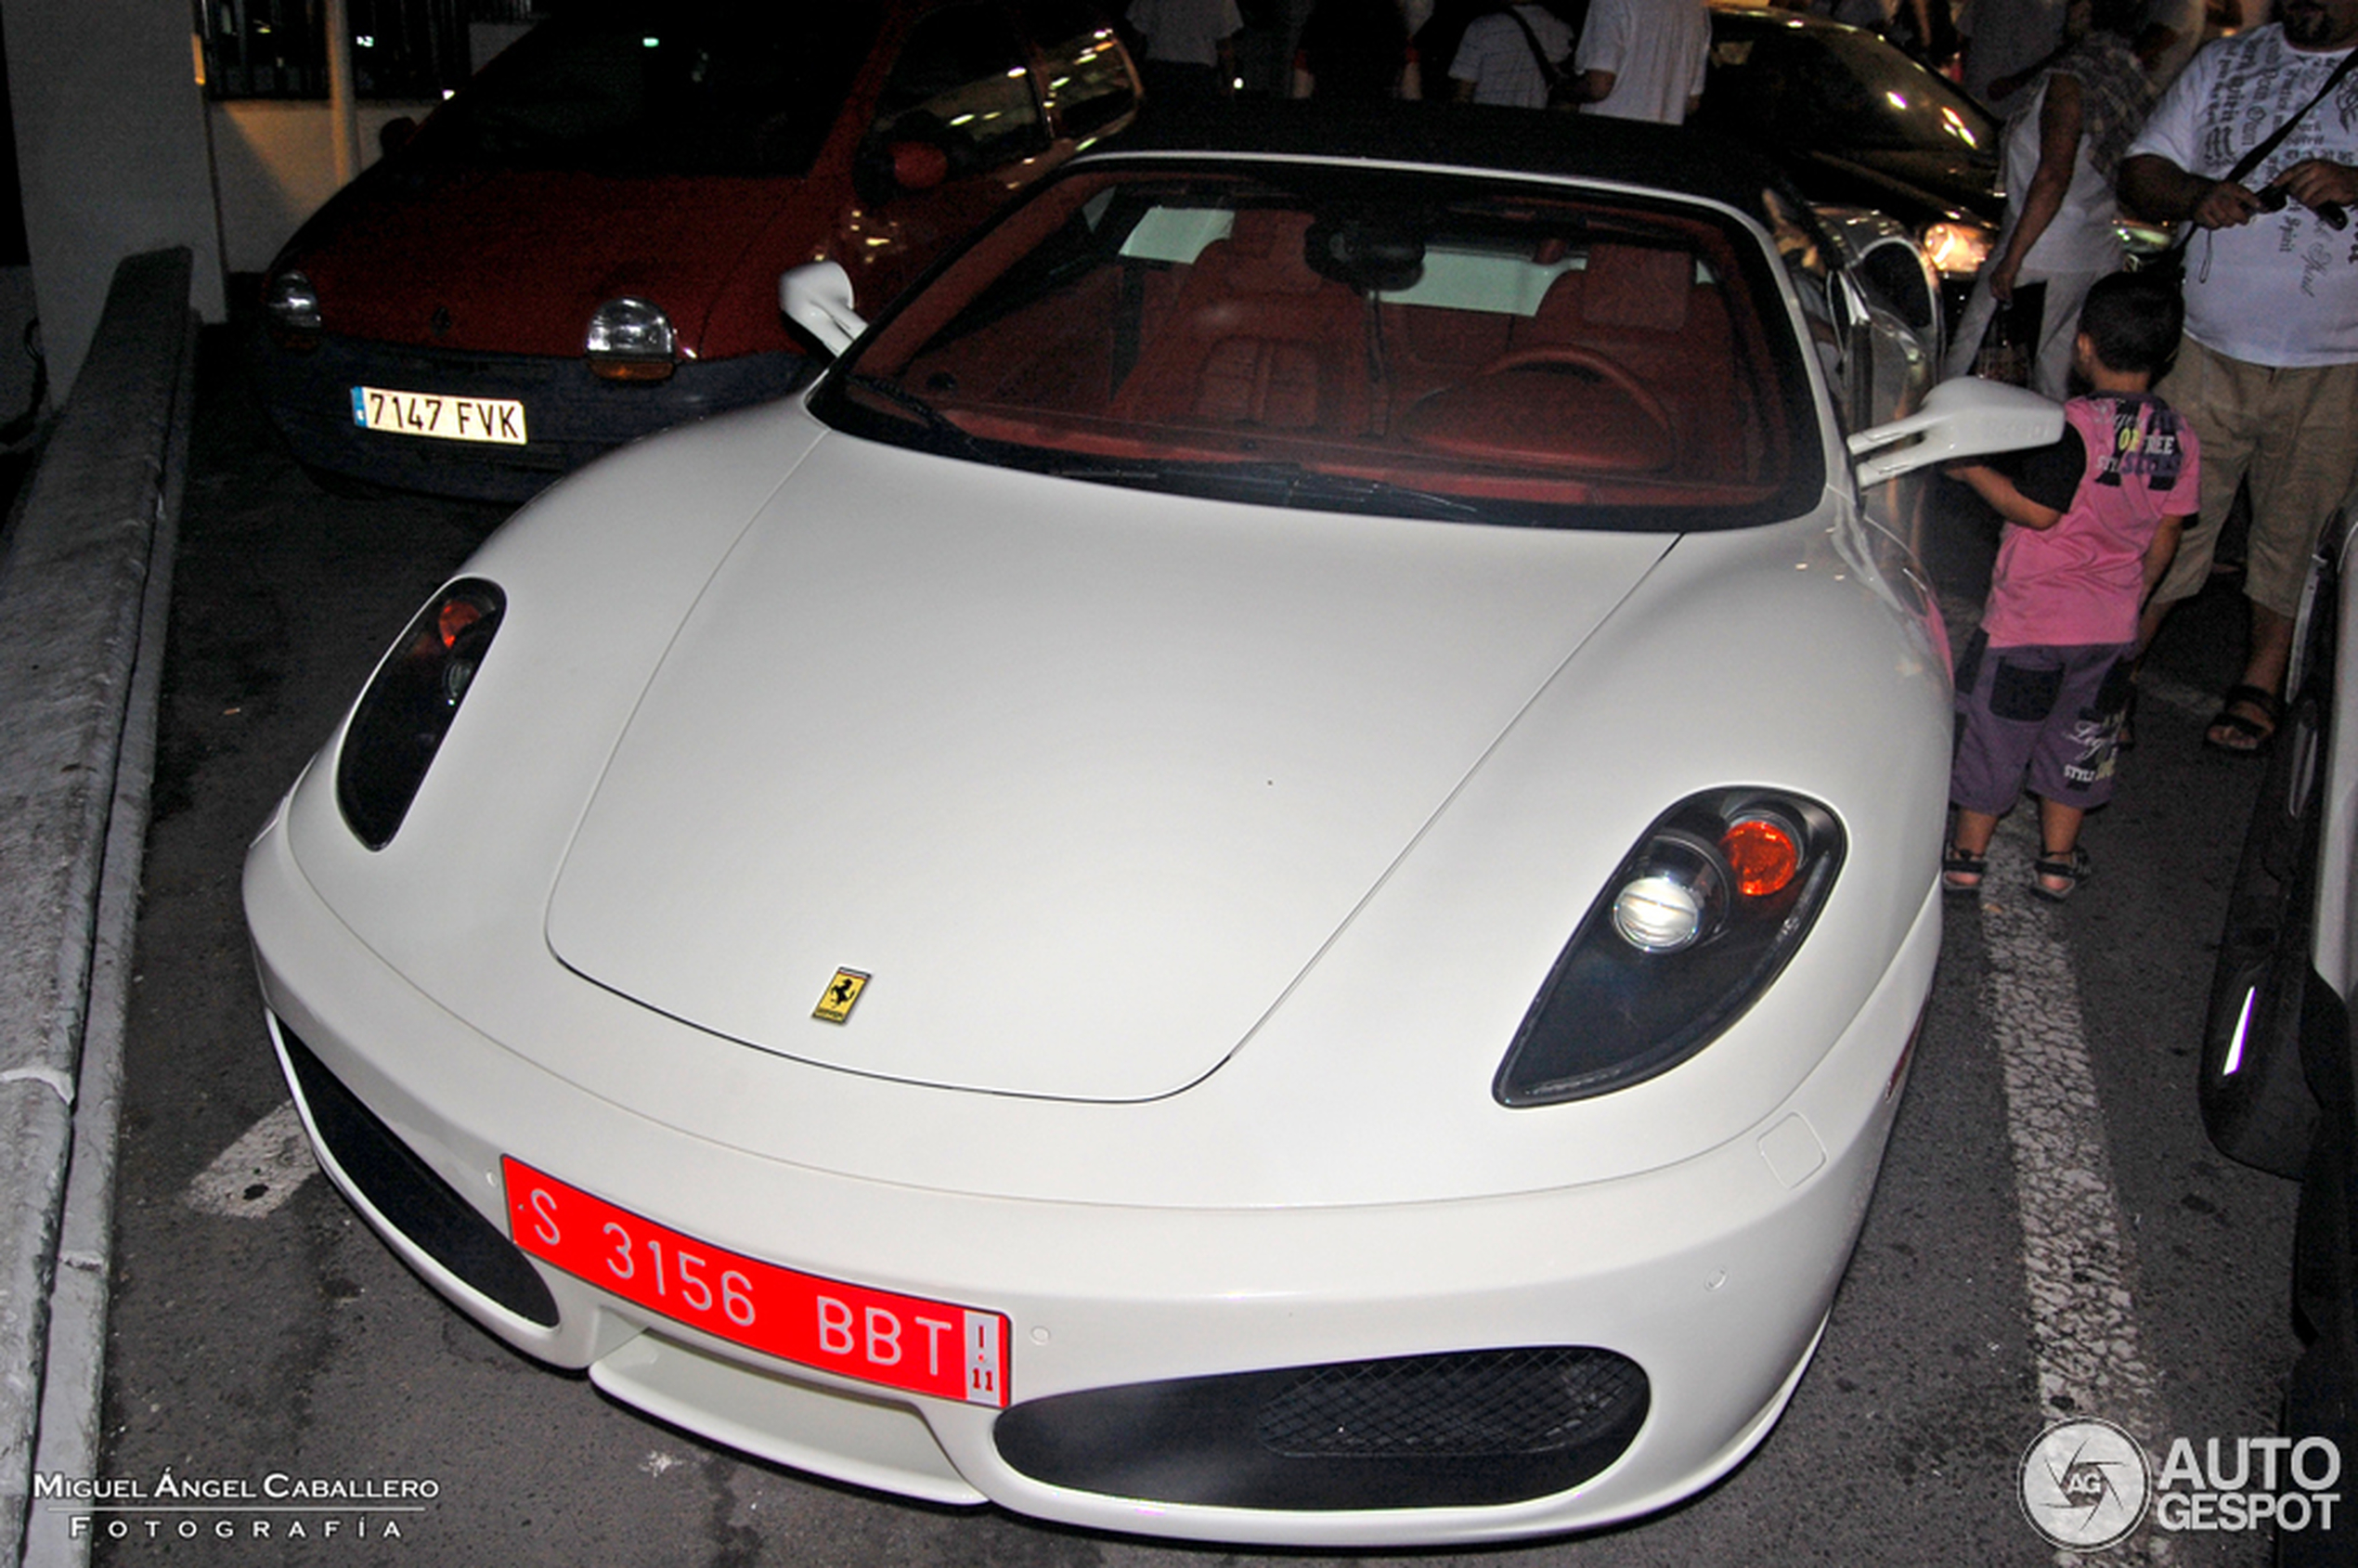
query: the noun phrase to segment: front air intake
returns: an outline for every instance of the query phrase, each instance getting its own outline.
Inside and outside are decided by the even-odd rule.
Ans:
[[[543,1328],[556,1328],[561,1317],[552,1295],[522,1252],[418,1157],[314,1056],[281,1018],[277,1023],[278,1035],[309,1120],[336,1166],[383,1219],[454,1276],[521,1318]]]
[[[1649,1380],[1634,1361],[1609,1351],[1585,1347],[1542,1347],[1465,1352],[1326,1365],[1084,1391],[1018,1405],[1000,1418],[993,1432],[1003,1458],[1034,1480],[1095,1493],[1176,1504],[1283,1510],[1344,1510],[1498,1506],[1561,1492],[1600,1472],[1622,1454],[1642,1426],[1650,1402]]]

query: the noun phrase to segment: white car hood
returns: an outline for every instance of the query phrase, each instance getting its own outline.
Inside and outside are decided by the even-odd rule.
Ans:
[[[1589,535],[1302,512],[1089,487],[835,438],[823,440],[726,560],[662,660],[589,806],[554,886],[547,918],[552,952],[581,976],[700,1028],[805,1062],[941,1087],[1068,1099],[1140,1101],[1183,1090],[1227,1059],[1346,922],[1539,688],[1669,548],[1670,536]],[[813,1017],[838,968],[874,977],[846,1023]]]

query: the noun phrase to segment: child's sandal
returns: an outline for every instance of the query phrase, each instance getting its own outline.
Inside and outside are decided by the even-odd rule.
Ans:
[[[2059,903],[2067,900],[2079,885],[2092,875],[2092,865],[2087,850],[2075,847],[2069,850],[2041,856],[2034,863],[2034,875],[2030,888],[2034,895],[2048,901]]]
[[[1952,844],[1945,847],[1941,868],[1944,893],[1962,896],[1978,895],[1987,868],[1987,856],[1963,851]]]

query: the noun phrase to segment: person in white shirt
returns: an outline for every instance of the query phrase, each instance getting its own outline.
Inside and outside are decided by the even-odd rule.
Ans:
[[[1178,103],[1231,93],[1236,75],[1235,39],[1244,24],[1236,0],[1130,0],[1127,19],[1144,39],[1147,46],[1139,67],[1149,97]]]
[[[2062,43],[2068,0],[1971,0],[1956,25],[1964,39],[1961,76],[1963,88],[2002,120],[2020,107],[2016,101],[2040,67]]]
[[[1520,4],[1476,18],[1467,28],[1448,69],[1454,96],[1460,101],[1535,109],[1548,108],[1551,71],[1559,73],[1574,43],[1573,28],[1541,4]]]
[[[2164,95],[2120,164],[2122,203],[2151,219],[2194,226],[2184,255],[2185,344],[2159,393],[2193,423],[2204,453],[2201,512],[2147,610],[2142,636],[2148,642],[2169,606],[2196,593],[2208,578],[2220,526],[2239,486],[2248,479],[2252,508],[2245,584],[2252,625],[2246,668],[2205,733],[2209,746],[2248,756],[2264,748],[2274,732],[2307,563],[2322,527],[2358,472],[2358,240],[2350,226],[2358,199],[2358,68],[2334,78],[2358,44],[2358,0],[2280,0],[2281,19],[2205,46]],[[2292,129],[2247,175],[2227,180],[2235,164],[2287,123]]]
[[[1682,124],[1700,101],[1710,48],[1710,25],[1703,0],[1593,0],[1574,62],[1580,78],[1574,92],[1585,113],[1671,124]]]
[[[2202,0],[2147,0],[2137,46],[2157,92],[2167,89],[2205,41],[2206,7]]]
[[[2016,288],[2040,287],[2044,310],[2034,352],[2033,389],[2058,402],[2067,397],[2080,305],[2092,282],[2122,266],[2115,182],[2121,158],[2146,120],[2155,95],[2131,41],[2142,20],[2144,0],[2092,0],[2082,37],[2034,81],[2005,127],[2002,161],[2006,197],[2006,215],[1990,259],[1978,277],[1956,331],[1944,374],[1954,377],[1970,371],[1999,305],[2014,304]]]

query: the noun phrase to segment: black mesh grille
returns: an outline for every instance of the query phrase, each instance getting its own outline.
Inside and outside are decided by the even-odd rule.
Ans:
[[[561,1317],[552,1296],[520,1250],[424,1163],[308,1050],[281,1019],[278,1030],[301,1097],[334,1163],[383,1217],[442,1266],[517,1315],[544,1328],[555,1328]]]
[[[1263,1445],[1287,1457],[1366,1456],[1491,1457],[1548,1452],[1580,1443],[1644,1393],[1645,1379],[1633,1363],[1609,1353],[1585,1348],[1554,1348],[1462,1354],[1334,1365],[1314,1368],[1261,1408],[1257,1432]]]
[[[1297,1510],[1500,1506],[1564,1491],[1600,1472],[1623,1453],[1642,1427],[1650,1404],[1650,1382],[1635,1362],[1607,1350],[1584,1347],[1523,1347],[1323,1365],[1079,1392],[1020,1404],[1000,1417],[993,1432],[1002,1456],[1017,1470],[1041,1482],[1107,1495],[1178,1504]]]

